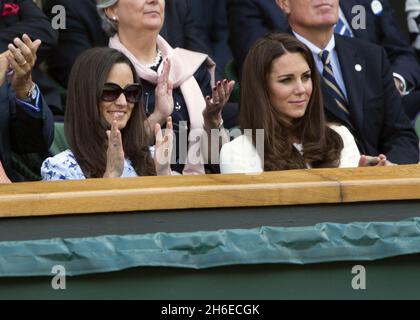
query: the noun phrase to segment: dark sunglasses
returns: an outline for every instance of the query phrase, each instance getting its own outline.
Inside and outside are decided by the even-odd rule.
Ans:
[[[142,87],[140,83],[128,84],[125,88],[121,88],[118,84],[112,83],[105,83],[102,91],[101,98],[104,101],[108,102],[112,102],[118,99],[122,92],[129,103],[134,103],[138,102],[142,94]]]

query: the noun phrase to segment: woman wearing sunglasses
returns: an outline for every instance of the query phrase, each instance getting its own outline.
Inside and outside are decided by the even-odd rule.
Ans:
[[[148,123],[140,100],[142,88],[135,70],[129,59],[120,52],[109,48],[94,48],[83,53],[76,61],[70,73],[64,126],[66,138],[70,149],[45,160],[41,169],[42,180],[59,180],[110,177],[125,177],[157,175],[167,175],[171,174],[169,162],[172,148],[172,122],[170,116],[166,122],[167,130],[163,138],[159,124],[155,125],[156,143],[155,158],[153,162],[148,146],[149,138],[144,125]],[[168,68],[165,69],[160,78],[162,82],[167,82]]]
[[[204,54],[178,48],[173,49],[159,34],[164,22],[165,0],[97,0],[97,7],[104,24],[104,28],[111,37],[109,46],[121,51],[130,59],[143,83],[144,89],[143,97],[145,110],[152,129],[156,123],[163,124],[167,116],[172,116],[176,141],[175,158],[177,163],[173,164],[172,169],[184,174],[199,174],[207,172],[214,172],[215,167],[204,167],[203,162],[206,162],[205,149],[203,159],[198,159],[197,154],[200,149],[198,137],[192,135],[205,128],[208,133],[212,129],[221,129],[222,123],[221,112],[229,97],[234,85],[233,81],[221,80],[212,88],[211,84],[214,77],[214,63]],[[172,98],[164,101],[160,97],[160,93],[157,87],[158,83],[158,77],[162,70],[165,59],[169,59],[171,66],[169,87],[161,89],[170,91]],[[208,69],[211,64],[212,68],[210,74]]]

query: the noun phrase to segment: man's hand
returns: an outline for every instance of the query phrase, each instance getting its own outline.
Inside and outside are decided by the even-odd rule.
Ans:
[[[0,53],[0,86],[3,85],[4,81],[6,81],[7,72],[9,71],[9,62],[6,57],[10,55],[10,51],[8,49],[7,51]]]
[[[3,84],[6,79],[7,74],[9,67],[9,63],[7,57],[10,53],[9,51],[6,51],[0,54],[0,86],[3,85]]]
[[[14,73],[12,79],[12,85],[16,93],[16,97],[22,99],[27,98],[27,95],[33,85],[31,73],[36,61],[36,53],[42,41],[38,39],[34,41],[31,40],[28,35],[24,34],[21,39],[15,38],[13,42],[8,45],[8,52],[7,59]]]

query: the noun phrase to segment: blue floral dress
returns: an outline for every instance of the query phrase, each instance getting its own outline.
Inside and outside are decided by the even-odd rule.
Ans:
[[[52,157],[47,158],[43,163],[41,167],[41,172],[42,180],[69,180],[86,179],[72,152],[70,150],[66,150]],[[121,177],[134,177],[138,176],[130,160],[125,159],[124,165],[124,169]]]

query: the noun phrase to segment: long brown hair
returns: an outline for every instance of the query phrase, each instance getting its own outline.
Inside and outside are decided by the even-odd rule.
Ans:
[[[320,78],[316,69],[312,54],[306,46],[289,34],[281,33],[272,33],[258,40],[251,48],[245,60],[242,73],[240,106],[240,121],[241,129],[252,129],[253,134],[258,129],[264,129],[264,171],[306,168],[306,163],[313,167],[338,167],[340,155],[343,145],[340,135],[326,125],[320,82]],[[268,77],[272,68],[272,61],[287,53],[300,53],[304,58],[310,67],[313,91],[304,116],[290,123],[271,105],[269,96]],[[304,152],[302,156],[294,147],[291,141],[292,135],[302,142]]]
[[[77,58],[69,77],[64,125],[66,138],[73,153],[84,174],[88,178],[94,178],[103,177],[106,168],[108,139],[105,132],[111,127],[101,114],[99,106],[102,89],[113,66],[118,63],[125,63],[130,67],[135,82],[140,83],[134,67],[128,58],[117,50],[109,48],[94,48],[86,51]],[[136,102],[125,128],[121,130],[123,147],[125,156],[131,161],[138,175],[156,175],[154,165],[148,147],[147,133],[144,127],[146,117],[142,103]]]

